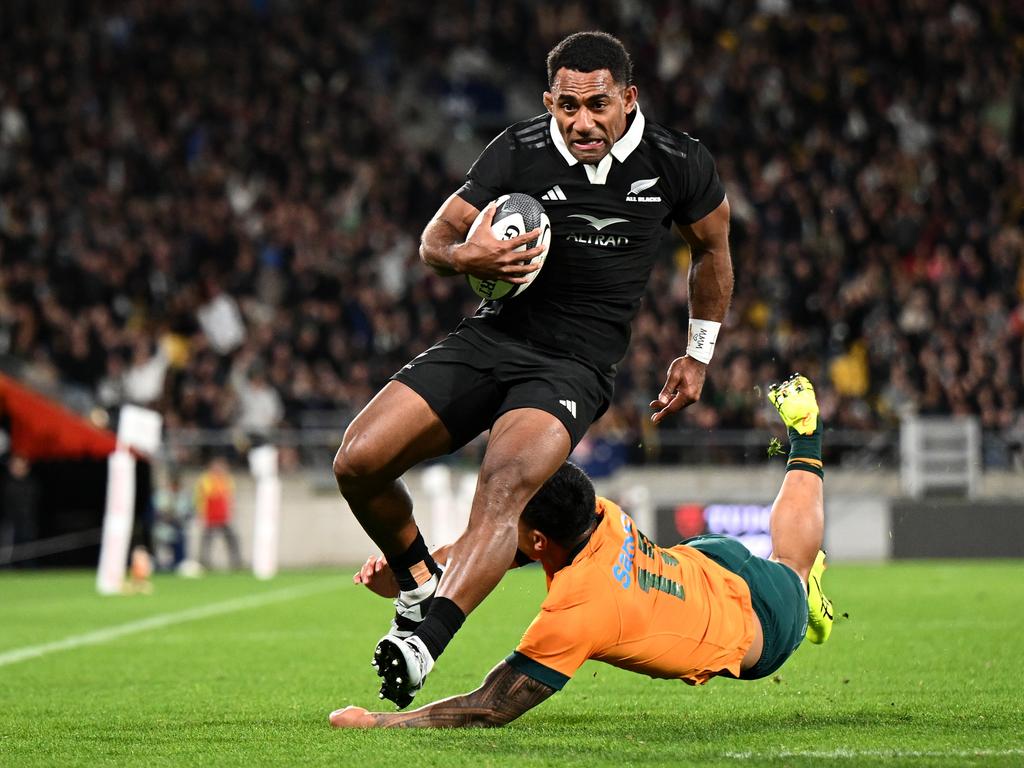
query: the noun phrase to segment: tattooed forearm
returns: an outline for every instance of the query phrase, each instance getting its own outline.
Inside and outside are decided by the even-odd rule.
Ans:
[[[552,688],[516,671],[504,661],[492,669],[479,688],[467,694],[448,698],[409,712],[401,713],[371,713],[378,727],[490,727],[504,725],[545,700],[555,692]]]

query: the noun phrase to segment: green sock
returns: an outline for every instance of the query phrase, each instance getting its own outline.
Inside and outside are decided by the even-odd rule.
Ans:
[[[819,414],[817,421],[817,427],[811,435],[804,435],[791,428],[787,429],[791,448],[787,465],[787,470],[800,470],[812,472],[823,479],[822,446],[822,434],[824,430],[823,422]]]

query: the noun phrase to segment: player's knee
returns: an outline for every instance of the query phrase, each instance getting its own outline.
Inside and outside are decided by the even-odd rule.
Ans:
[[[350,436],[346,434],[334,458],[333,469],[339,488],[343,494],[354,492],[378,480],[381,469],[379,458],[367,439],[360,435]]]
[[[813,564],[813,559],[807,561],[807,558],[798,556],[795,557],[783,555],[774,552],[769,559],[786,566],[792,570],[797,574],[806,589],[808,581],[809,574]]]

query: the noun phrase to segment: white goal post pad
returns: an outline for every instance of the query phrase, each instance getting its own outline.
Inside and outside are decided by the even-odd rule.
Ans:
[[[156,454],[161,444],[162,417],[158,412],[128,404],[122,407],[119,415],[117,439],[119,446],[126,446],[148,455]]]
[[[123,588],[133,524],[136,490],[135,474],[136,460],[127,449],[118,449],[108,457],[108,476],[105,511],[99,563],[97,573],[97,591],[102,595],[120,594]]]
[[[251,450],[248,455],[250,470],[255,480],[255,498],[253,542],[253,573],[258,579],[265,580],[273,578],[278,570],[278,559],[282,489],[278,473],[278,452],[277,447],[266,445]]]

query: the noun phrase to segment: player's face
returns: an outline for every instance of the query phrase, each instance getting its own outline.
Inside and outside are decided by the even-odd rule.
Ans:
[[[624,86],[615,82],[609,70],[605,69],[588,72],[581,72],[562,68],[557,71],[551,90],[544,94],[544,105],[553,116],[571,154],[582,163],[596,164],[609,153],[614,143],[625,133],[628,115],[635,109],[637,94],[636,86]]]

